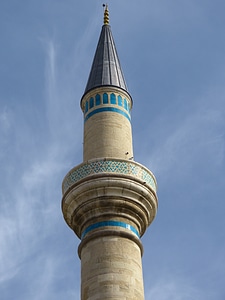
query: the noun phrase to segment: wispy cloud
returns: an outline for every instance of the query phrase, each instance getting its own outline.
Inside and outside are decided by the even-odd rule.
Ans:
[[[82,122],[81,113],[78,105],[77,114],[74,103],[73,86],[65,83],[65,71],[58,59],[56,43],[50,39],[46,45],[46,100],[47,114],[40,118],[46,131],[35,136],[35,123],[25,124],[27,120],[21,120],[14,111],[14,117],[13,126],[15,130],[8,137],[12,148],[17,149],[12,160],[9,153],[5,151],[1,158],[3,165],[3,160],[9,160],[8,169],[7,181],[2,173],[2,181],[0,209],[0,242],[1,246],[0,255],[0,283],[4,284],[17,278],[21,278],[20,284],[28,279],[24,273],[30,274],[30,281],[21,296],[25,293],[27,298],[37,299],[48,299],[56,292],[50,289],[52,283],[60,274],[59,270],[62,262],[53,252],[43,254],[43,245],[48,241],[56,237],[59,218],[63,222],[60,210],[61,190],[61,182],[64,176],[71,166],[71,161],[77,159],[73,153],[81,152],[82,148],[81,138],[82,132],[81,124]],[[11,117],[7,109],[4,109],[0,115],[1,129],[5,135],[12,126]],[[7,290],[7,297],[10,297],[11,290]],[[35,257],[33,263],[28,257]],[[33,291],[29,291],[29,286],[33,286]],[[71,68],[66,70],[71,73]],[[79,122],[79,130],[74,129],[78,127]],[[75,120],[78,114],[80,117]],[[22,131],[23,135],[19,136]],[[68,108],[71,104],[72,108]]]
[[[188,112],[185,113],[183,117],[175,114],[166,114],[155,120],[155,130],[149,129],[153,138],[157,140],[157,146],[152,153],[148,154],[149,160],[148,162],[154,170],[166,177],[168,173],[179,175],[189,174],[193,174],[194,171],[201,171],[201,167],[206,163],[212,168],[216,166],[219,167],[224,164],[225,146],[225,134],[224,129],[225,123],[223,115],[224,112],[221,110],[219,104],[216,106],[210,106],[204,105],[203,107],[201,102],[197,106]],[[212,101],[208,98],[208,102]]]
[[[97,40],[102,11],[96,16],[99,11],[100,1],[87,7],[88,12],[79,17],[87,4],[60,5],[60,12],[54,5],[54,10],[43,11],[52,1],[46,1],[36,7],[30,6],[21,6],[16,17],[12,13],[13,30],[8,28],[5,41],[12,51],[8,56],[5,50],[0,61],[6,61],[2,70],[1,78],[10,82],[5,84],[1,98],[6,95],[15,97],[11,103],[7,98],[0,111],[0,164],[1,168],[0,211],[0,275],[1,295],[2,299],[79,299],[80,263],[76,251],[78,241],[64,222],[60,209],[61,193],[61,181],[68,170],[82,161],[82,113],[79,107],[79,102],[84,89]],[[224,102],[221,95],[225,95],[224,90],[204,96],[204,102],[196,96],[186,101],[192,107],[174,112],[177,104],[171,103],[171,112],[165,111],[167,93],[162,94],[164,110],[151,120],[151,127],[146,123],[140,130],[138,151],[142,152],[145,162],[141,161],[152,169],[161,180],[160,188],[163,189],[162,179],[166,181],[169,176],[185,184],[184,176],[203,175],[223,168],[218,177],[213,176],[214,180],[220,180],[224,187]],[[128,48],[134,58],[140,53],[145,50],[147,54],[141,73],[139,85],[142,89],[142,78],[147,78],[149,70],[152,66],[148,64],[149,50],[153,48],[148,39],[150,33],[165,39],[169,37],[165,33],[169,29],[174,42],[180,43],[180,37],[197,24],[200,33],[208,37],[208,29],[216,19],[208,22],[207,17],[210,6],[219,7],[214,4],[192,1],[181,5],[178,0],[171,3],[167,1],[146,1],[141,5],[133,0],[129,5],[129,15],[126,11],[127,5],[115,0],[115,6],[111,8],[113,29],[118,28],[117,35],[124,30],[131,37],[121,42],[131,41],[138,46]],[[181,277],[161,274],[149,288],[146,285],[146,299],[173,300],[207,299],[207,295],[196,286],[201,280],[195,284],[186,276]],[[209,239],[209,228],[212,235],[218,237],[208,242],[220,240],[222,251],[213,261],[216,269],[205,268],[207,272],[213,271],[211,277],[218,283],[217,274],[223,274],[221,259],[223,252],[222,220],[215,226],[212,218],[213,208],[222,211],[222,192],[221,199],[212,207],[210,199],[205,217],[206,221],[198,230],[206,226],[203,239]],[[150,107],[148,101],[148,91],[142,96],[146,110],[145,120],[149,120]],[[33,94],[44,96],[40,103],[26,101]],[[192,235],[190,223],[178,223],[188,235]],[[72,40],[63,39],[62,35],[72,25]],[[30,26],[29,30],[18,31],[15,23],[22,19],[24,28]],[[224,292],[222,279],[218,289],[218,295]],[[157,60],[157,68],[164,69],[161,58]],[[18,78],[22,73],[25,84],[21,87]],[[171,51],[171,64],[177,64],[177,60]],[[211,43],[222,49],[222,43],[217,45],[218,36]],[[167,196],[172,210],[175,209],[171,196]],[[218,248],[211,242],[213,254],[218,253]],[[34,40],[36,36],[41,37],[40,48]],[[48,31],[51,26],[57,26],[52,36]],[[16,64],[25,68],[14,73]],[[43,58],[44,51],[45,65],[36,66]],[[16,43],[8,37],[13,33],[17,39]],[[27,42],[24,48],[21,40],[21,33]],[[224,26],[215,26],[212,31],[215,36],[218,28]],[[190,258],[185,255],[183,261],[190,264]],[[154,139],[154,146],[149,149],[150,139]],[[179,236],[174,231],[174,238],[179,244]],[[17,60],[12,60],[12,53],[16,51]],[[190,34],[190,46],[196,43]],[[70,18],[65,29],[60,26]],[[42,88],[45,93],[38,93],[37,86]],[[208,299],[219,299],[209,293]],[[213,51],[205,48],[214,59]],[[196,208],[202,212],[202,207],[196,203]],[[24,66],[32,61],[31,69]],[[86,18],[81,29],[80,20]],[[15,92],[8,92],[15,84]],[[159,49],[165,45],[158,42]],[[205,183],[199,179],[198,186]],[[181,34],[177,36],[172,34],[177,31]],[[222,57],[218,55],[220,67]],[[203,76],[203,71],[199,70],[199,76]],[[6,17],[3,9],[3,23]],[[123,21],[125,14],[126,12],[126,25]],[[36,78],[41,78],[36,86]],[[29,58],[22,55],[30,53]],[[165,235],[161,227],[160,234]],[[16,91],[21,94],[16,98]],[[139,80],[135,74],[134,81]],[[203,196],[200,202],[206,201]],[[142,41],[137,39],[143,35]],[[203,258],[202,264],[208,260]],[[31,81],[28,80],[32,71]],[[7,27],[12,23],[7,21]],[[214,192],[214,187],[209,191]]]
[[[47,91],[48,95],[47,96],[48,101],[51,103],[51,108],[53,108],[57,101],[57,91],[58,91],[56,83],[57,81],[57,72],[56,59],[57,59],[56,55],[57,50],[56,49],[56,45],[53,39],[51,40],[46,41],[46,73]]]
[[[16,179],[10,187],[10,183],[4,187],[4,191],[1,198],[1,210],[0,227],[1,225],[0,238],[1,247],[0,256],[1,265],[0,274],[0,280],[6,280],[12,276],[16,275],[23,260],[36,251],[36,246],[49,234],[57,219],[57,211],[58,207],[57,202],[49,202],[47,196],[49,196],[47,190],[51,191],[54,198],[56,196],[55,190],[55,180],[61,169],[57,163],[53,162],[48,158],[39,163],[35,162],[30,166],[24,166],[19,163],[17,164],[21,169],[21,177]]]
[[[212,299],[209,294],[208,298],[203,297],[203,293],[193,284],[190,284],[186,278],[186,280],[177,278],[176,279],[169,277],[171,278],[162,278],[159,280],[157,282],[152,288],[147,288],[146,291],[146,300],[156,299],[159,300],[191,300],[196,299],[200,300],[207,299]]]
[[[0,110],[0,127],[3,133],[7,132],[9,129],[11,125],[11,115],[9,109],[7,107],[3,107],[2,110],[1,112]]]
[[[12,126],[13,120],[13,114],[9,107],[5,106],[1,108],[0,113],[0,150],[1,148],[0,155],[0,159],[4,157],[4,150],[8,151],[7,150],[9,146],[10,134]]]
[[[21,277],[21,284],[29,280],[29,284],[21,293],[21,297],[36,299],[48,299],[57,295],[60,299],[59,293],[53,290],[53,283],[63,276],[60,273],[61,265],[67,261],[63,257],[59,258],[52,248],[55,242],[59,220],[62,226],[63,218],[60,211],[61,189],[61,182],[67,171],[77,163],[81,163],[82,139],[82,113],[79,107],[80,93],[79,71],[73,68],[82,69],[82,65],[85,60],[85,54],[81,55],[81,44],[88,43],[89,37],[93,29],[90,22],[87,32],[81,36],[82,41],[75,46],[72,54],[66,56],[57,38],[50,38],[40,39],[45,52],[45,95],[46,111],[40,119],[46,131],[35,136],[36,128],[35,119],[29,124],[15,112],[11,112],[6,108],[0,113],[1,134],[7,134],[12,148],[17,149],[14,153],[14,159],[9,161],[7,179],[13,179],[9,181],[3,178],[4,186],[1,190],[0,215],[0,242],[1,246],[0,257],[0,283],[5,284]],[[75,292],[73,285],[66,291],[62,289],[61,299],[66,295],[79,297],[79,288]],[[0,159],[5,160],[9,159],[10,154],[6,150]],[[46,241],[52,241],[49,248],[48,254]],[[12,126],[14,127],[13,135],[9,132]],[[43,254],[43,244],[47,248]],[[7,290],[8,298],[11,290]],[[76,58],[79,51],[79,60]],[[35,257],[34,261],[28,258]],[[12,124],[12,113],[14,117]],[[71,239],[74,237],[71,232]],[[69,282],[64,277],[64,281]]]

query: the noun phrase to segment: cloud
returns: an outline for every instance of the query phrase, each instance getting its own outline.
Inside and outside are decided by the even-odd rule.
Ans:
[[[13,114],[9,107],[5,106],[1,108],[0,113],[0,149],[1,147],[0,155],[0,159],[4,157],[4,150],[8,150],[7,149],[9,146],[9,136],[12,128],[13,118]]]
[[[78,291],[80,282],[79,261],[76,252],[77,240],[64,222],[60,209],[61,193],[61,181],[68,170],[81,161],[82,143],[82,113],[79,107],[79,102],[86,82],[99,32],[99,20],[96,12],[89,14],[85,11],[85,30],[81,30],[80,25],[73,17],[79,9],[75,4],[70,23],[74,24],[73,33],[74,44],[64,45],[65,40],[45,33],[45,37],[40,39],[44,51],[45,65],[42,74],[33,72],[35,78],[43,76],[45,83],[42,87],[44,91],[44,98],[27,108],[26,93],[21,93],[20,101],[14,99],[13,106],[8,106],[9,102],[0,110],[0,145],[2,150],[0,154],[1,171],[0,214],[0,272],[1,294],[4,299],[79,299]],[[219,95],[224,95],[223,90],[216,93],[204,96],[202,101],[197,98],[185,99],[191,109],[185,108],[175,112],[166,111],[166,102],[163,103],[165,110],[160,112],[159,116],[151,120],[151,128],[148,124],[150,108],[146,108],[145,124],[141,130],[139,148],[151,169],[162,179],[166,180],[170,175],[177,181],[200,173],[200,169],[204,164],[202,175],[207,176],[206,163],[211,173],[224,166],[224,99],[218,101]],[[205,18],[208,6],[201,7],[193,1],[187,3],[183,6],[176,1],[172,3],[153,1],[150,7],[145,0],[146,7],[129,3],[134,12],[126,15],[127,34],[132,34],[132,42],[134,31],[152,30],[157,36],[163,32],[155,28],[170,28],[182,31],[189,25],[193,27],[202,22],[201,28],[206,25]],[[172,300],[206,299],[206,291],[203,296],[198,287],[186,278],[161,275],[151,287],[146,290],[146,299]],[[62,15],[67,18],[68,14],[62,11],[54,13],[54,20],[47,16],[48,22],[30,28],[33,37],[43,27],[46,33],[50,24],[60,22]],[[112,22],[123,31],[125,26],[121,26],[125,11],[118,9],[112,17]],[[45,21],[45,12],[36,10],[36,17],[32,14],[32,25],[38,20]],[[136,7],[141,17],[139,22],[146,22],[146,26],[133,26],[135,17],[138,21]],[[10,70],[17,81],[18,74],[28,75],[19,68],[15,74],[14,65]],[[149,35],[144,34],[145,49],[150,49],[146,39]],[[149,139],[154,139],[154,144],[149,152]],[[30,61],[37,63],[38,61],[31,52]],[[21,57],[21,63],[27,63],[27,57]],[[29,90],[31,81],[27,80],[25,87]],[[25,35],[24,39],[32,43],[32,39]],[[148,93],[144,96],[146,107],[148,100]],[[58,26],[57,32],[63,32],[62,26]],[[145,77],[145,68],[143,68],[141,78]],[[213,234],[213,221],[211,220],[210,228]],[[213,215],[210,201],[210,219]],[[156,24],[149,29],[149,22]],[[189,223],[186,227],[191,236]],[[40,55],[35,46],[35,55]],[[137,34],[135,40],[138,48],[141,44],[136,41]],[[172,110],[177,106],[172,102]],[[100,6],[95,4],[97,12]],[[220,266],[221,260],[215,262]],[[125,44],[129,40],[126,35]],[[208,235],[209,227],[205,227]],[[32,70],[42,70],[36,67]],[[174,236],[178,234],[175,229]],[[177,62],[172,59],[172,64]],[[204,31],[205,36],[209,33]],[[121,1],[117,1],[119,6]]]
[[[52,107],[57,99],[54,98],[57,97],[57,89],[56,82],[57,78],[56,61],[56,46],[53,40],[49,40],[47,41],[46,42],[46,55],[47,53],[46,62],[46,77],[48,97],[48,101],[53,102],[51,106]]]
[[[207,299],[198,289],[198,288],[188,282],[187,279],[185,280],[180,279],[176,278],[176,279],[169,277],[171,278],[165,278],[159,279],[155,285],[151,288],[146,289],[146,300],[156,299],[159,300],[180,300]]]
[[[3,107],[1,112],[0,113],[0,127],[3,133],[5,133],[10,129],[11,125],[11,115],[9,109],[7,107]]]
[[[47,242],[53,241],[50,247],[54,247],[54,241],[59,224],[62,225],[63,219],[60,208],[62,176],[71,168],[72,154],[81,151],[82,146],[80,139],[82,132],[81,128],[74,136],[74,129],[70,122],[76,114],[72,94],[73,86],[65,85],[58,73],[61,69],[57,59],[57,44],[50,40],[47,45],[46,72],[46,85],[47,89],[46,98],[47,113],[40,118],[45,132],[37,132],[36,118],[31,118],[29,124],[24,116],[18,115],[17,106],[10,112],[6,107],[0,114],[1,133],[6,134],[11,151],[4,151],[1,156],[1,162],[2,170],[8,170],[0,175],[2,185],[0,197],[0,242],[1,246],[0,257],[0,281],[3,287],[7,287],[9,282],[16,282],[24,286],[19,296],[29,297],[29,286],[33,286],[36,299],[49,299],[48,295],[52,292],[48,288],[53,285],[53,282],[58,275],[62,260],[55,256],[54,251],[43,254],[43,247],[47,247]],[[73,109],[67,108],[65,103],[73,104]],[[13,292],[8,288],[6,298]],[[79,118],[74,123],[83,122]],[[77,142],[79,150],[74,150]],[[2,288],[2,294],[6,291]],[[62,71],[61,77],[65,76]],[[29,111],[30,115],[34,111]],[[28,280],[29,284],[24,283]],[[35,299],[33,296],[29,298]]]
[[[21,169],[21,178],[17,178],[16,182],[8,183],[4,188],[1,199],[0,240],[1,246],[0,259],[1,263],[0,280],[6,280],[11,277],[15,276],[19,269],[21,262],[36,251],[36,247],[51,231],[57,219],[57,210],[59,206],[56,201],[52,202],[48,200],[49,193],[52,193],[53,199],[56,195],[55,188],[57,173],[59,177],[61,168],[57,163],[53,162],[48,158],[40,162],[35,162],[30,166],[23,166],[18,164]]]
[[[195,172],[200,173],[206,163],[210,169],[218,169],[224,164],[225,146],[225,123],[223,115],[224,112],[219,103],[213,105],[207,105],[211,100],[210,96],[209,98],[205,100],[204,106],[202,105],[202,101],[198,101],[197,105],[193,106],[188,110],[177,112],[170,114],[167,112],[154,120],[154,124],[148,129],[155,145],[153,151],[148,154],[148,164],[158,173],[165,177],[169,174],[178,176],[178,178],[183,179],[186,175],[189,176]]]
[[[22,115],[18,113],[18,107],[14,106],[11,112],[7,107],[0,114],[1,134],[6,135],[12,151],[4,151],[1,157],[2,170],[8,170],[1,177],[3,186],[1,190],[0,215],[0,242],[1,246],[0,257],[0,281],[2,285],[2,294],[9,298],[12,292],[7,286],[13,282],[20,285],[18,289],[21,299],[46,299],[59,297],[60,300],[66,295],[71,298],[78,297],[79,289],[74,290],[73,284],[65,291],[64,287],[68,284],[69,280],[65,278],[70,271],[59,273],[61,269],[68,263],[69,255],[65,259],[64,254],[56,253],[60,250],[65,251],[62,246],[54,247],[62,238],[59,233],[64,230],[68,230],[72,240],[76,242],[70,230],[62,226],[64,222],[60,208],[61,196],[61,183],[64,175],[75,165],[81,162],[82,140],[82,113],[79,107],[79,101],[82,95],[79,94],[80,76],[78,69],[83,69],[82,65],[85,60],[85,55],[79,55],[79,60],[73,60],[77,55],[76,51],[81,52],[80,45],[74,48],[74,53],[65,56],[63,47],[55,38],[40,39],[44,49],[45,57],[45,108],[39,107],[38,116],[38,123],[32,110],[25,108]],[[53,288],[54,284],[61,281],[65,283],[60,292]],[[91,25],[86,33],[86,37],[92,33]],[[82,44],[85,38],[82,34]],[[27,120],[26,115],[32,116]],[[70,248],[70,255],[74,255]]]

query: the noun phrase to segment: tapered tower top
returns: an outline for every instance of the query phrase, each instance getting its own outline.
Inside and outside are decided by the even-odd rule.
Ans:
[[[127,90],[127,87],[118,56],[114,41],[109,23],[109,14],[108,7],[109,6],[105,5],[104,16],[104,25],[103,25],[94,58],[85,91],[85,94],[92,89],[97,87],[104,86],[115,86]]]

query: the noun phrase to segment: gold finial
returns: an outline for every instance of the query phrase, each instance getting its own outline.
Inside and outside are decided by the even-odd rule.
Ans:
[[[103,7],[105,7],[104,14],[104,25],[109,25],[109,16],[108,5],[107,4],[103,4]]]

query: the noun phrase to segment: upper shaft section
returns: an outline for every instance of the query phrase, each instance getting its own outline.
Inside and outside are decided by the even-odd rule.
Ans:
[[[115,86],[127,90],[125,79],[121,68],[119,58],[117,52],[109,23],[108,13],[108,9],[106,7],[104,18],[104,25],[103,25],[95,54],[90,73],[88,81],[86,86],[85,93],[96,87],[103,86]]]

